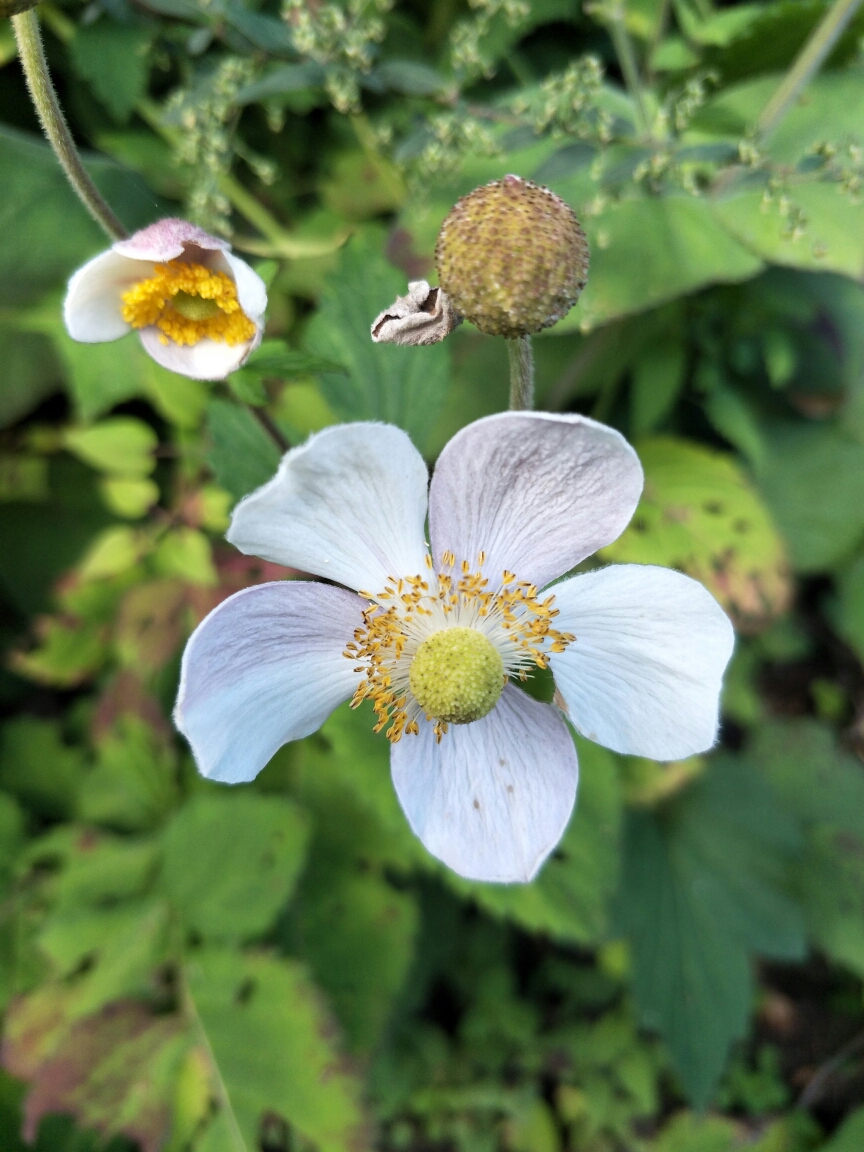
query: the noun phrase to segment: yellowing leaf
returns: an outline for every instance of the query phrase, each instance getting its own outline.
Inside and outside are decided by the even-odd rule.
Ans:
[[[129,417],[114,417],[89,427],[68,429],[65,436],[66,447],[85,462],[102,471],[121,476],[145,476],[151,472],[156,464],[152,454],[158,442],[155,432],[145,422]]]
[[[195,529],[186,527],[174,530],[167,534],[159,544],[154,557],[156,569],[161,575],[179,578],[193,584],[213,586],[217,583],[217,576],[213,564],[209,542],[203,534]]]
[[[134,519],[142,517],[159,498],[159,487],[151,480],[146,478],[106,477],[99,486],[106,504],[114,513],[125,518]]]
[[[791,592],[784,547],[768,513],[739,466],[731,456],[673,437],[656,437],[637,444],[645,472],[645,490],[634,517],[622,536],[600,554],[605,561],[652,564],[678,568],[703,583],[744,630],[759,629],[786,610]]]
[[[138,560],[141,548],[141,543],[137,534],[129,527],[113,527],[107,529],[97,537],[78,569],[79,576],[85,581],[115,576],[130,569]]]

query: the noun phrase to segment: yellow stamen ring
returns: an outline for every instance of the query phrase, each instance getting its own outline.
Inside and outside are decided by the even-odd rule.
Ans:
[[[426,715],[440,741],[450,723],[469,723],[487,714],[496,705],[506,678],[515,675],[525,681],[531,667],[547,668],[550,654],[563,652],[576,637],[551,627],[557,614],[553,594],[539,600],[537,587],[505,570],[497,591],[489,591],[489,581],[481,574],[486,554],[479,554],[477,572],[447,551],[440,573],[389,579],[382,593],[359,593],[370,602],[363,614],[363,622],[344,652],[362,678],[352,699],[352,708],[369,699],[377,718],[375,732],[383,731],[394,744],[405,734],[419,734],[419,716]]]
[[[179,345],[194,345],[205,338],[235,346],[253,338],[256,330],[254,322],[243,313],[237,298],[236,284],[224,272],[211,270],[200,264],[172,260],[164,264],[155,265],[153,277],[140,282],[122,294],[122,317],[135,329],[156,325],[160,330],[162,343],[167,345],[170,340]]]

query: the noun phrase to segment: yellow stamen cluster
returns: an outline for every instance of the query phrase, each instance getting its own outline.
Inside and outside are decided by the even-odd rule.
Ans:
[[[224,272],[211,270],[200,264],[172,260],[164,264],[155,264],[155,275],[138,283],[122,294],[122,317],[135,329],[156,325],[161,331],[161,342],[167,345],[170,340],[179,345],[194,345],[207,338],[234,346],[250,340],[255,334],[255,324],[241,310],[234,282]]]
[[[551,627],[558,610],[554,608],[554,594],[539,600],[537,587],[504,570],[499,587],[493,592],[482,572],[486,554],[480,553],[476,572],[468,561],[462,561],[455,574],[456,559],[452,552],[444,552],[440,572],[399,578],[390,577],[384,590],[376,595],[360,592],[370,603],[363,613],[363,621],[344,653],[363,677],[353,697],[352,708],[369,699],[377,716],[376,733],[386,729],[386,736],[396,744],[404,734],[419,734],[418,717],[425,712],[411,690],[410,673],[412,662],[420,647],[432,636],[447,628],[473,628],[482,633],[501,656],[503,676],[517,675],[524,681],[531,667],[548,668],[549,654],[562,652],[576,637]],[[448,730],[448,719],[427,714],[427,719],[434,722],[438,741]],[[426,701],[435,696],[426,688]],[[427,557],[427,567],[432,568],[431,558]]]

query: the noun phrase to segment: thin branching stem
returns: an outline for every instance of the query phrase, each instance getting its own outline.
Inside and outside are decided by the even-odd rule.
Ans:
[[[641,136],[648,138],[651,134],[650,119],[645,101],[644,94],[634,47],[624,24],[623,10],[619,4],[610,14],[608,28],[628,91],[633,100],[637,119],[637,128]]]
[[[510,402],[509,406],[511,410],[529,410],[533,408],[534,390],[534,362],[531,338],[528,334],[507,340],[510,371]]]
[[[128,233],[95,185],[83,164],[59,104],[48,69],[37,18],[34,10],[30,9],[11,18],[19,55],[29,91],[45,134],[71,185],[91,215],[113,240],[125,239]]]
[[[859,7],[861,0],[836,0],[823,19],[816,27],[791,67],[759,116],[756,128],[763,139],[774,131],[794,105],[801,92],[819,70]]]

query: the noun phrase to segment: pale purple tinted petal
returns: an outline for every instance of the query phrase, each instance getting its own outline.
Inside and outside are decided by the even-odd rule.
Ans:
[[[430,536],[436,565],[446,549],[475,566],[479,552],[486,552],[484,572],[494,587],[505,568],[541,587],[617,537],[630,520],[642,490],[643,474],[636,452],[617,431],[582,416],[539,413],[506,413],[481,419],[461,430],[445,447],[435,468],[430,491]]]
[[[226,251],[223,256],[230,269],[230,274],[234,280],[237,288],[238,301],[242,310],[248,318],[256,322],[263,316],[267,305],[267,291],[264,283],[260,276],[243,260]]]
[[[122,293],[154,272],[151,264],[134,260],[108,249],[77,270],[70,280],[64,304],[64,320],[71,338],[81,342],[101,342],[115,340],[130,331],[130,327],[122,317]]]
[[[557,628],[574,633],[577,639],[562,653],[551,655],[551,665],[557,686],[566,703],[571,721],[583,735],[618,752],[665,760],[681,759],[709,749],[716,739],[721,679],[735,644],[732,626],[720,606],[701,584],[674,570],[652,566],[620,565],[581,575],[556,585]]]
[[[193,245],[206,250],[227,251],[230,247],[228,242],[212,235],[187,221],[177,218],[166,218],[138,231],[127,239],[117,242],[112,246],[114,251],[134,259],[156,262],[165,262],[182,256],[187,245]]]
[[[385,424],[356,423],[330,427],[312,437],[305,445],[286,454],[274,479],[241,501],[233,513],[227,539],[245,553],[328,578],[352,588],[374,594],[383,590],[388,579],[426,573],[424,532],[428,476],[425,464],[405,432]]]
[[[252,339],[233,346],[221,341],[216,341],[206,338],[193,345],[179,345],[170,339],[163,343],[161,330],[154,326],[141,329],[138,334],[147,353],[159,364],[172,371],[195,379],[206,380],[220,380],[241,366],[261,340],[263,325],[259,323],[256,328],[256,335]]]
[[[396,792],[411,826],[429,852],[461,876],[475,880],[506,883],[531,881],[562,836],[574,807],[578,778],[578,762],[572,737],[557,710],[533,699],[508,683],[495,709],[485,718],[466,725],[452,725],[438,745],[430,722],[421,720],[419,736],[404,736],[391,750],[391,772]]]
[[[351,592],[316,583],[285,581],[251,587],[232,596],[211,612],[192,634],[183,656],[180,683],[174,721],[191,745],[200,773],[212,779],[233,784],[254,779],[282,744],[305,736],[316,730],[336,706],[351,695],[359,680],[352,663],[341,654],[361,622],[363,602]]]

